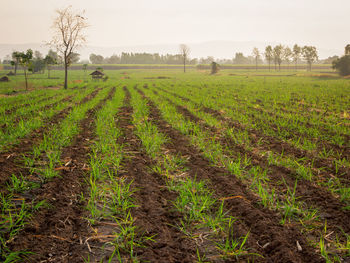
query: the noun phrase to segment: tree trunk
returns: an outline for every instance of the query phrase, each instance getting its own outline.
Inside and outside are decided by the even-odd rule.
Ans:
[[[269,71],[271,71],[271,61],[269,59]]]
[[[186,73],[186,58],[184,58],[184,73]]]
[[[68,82],[67,84],[68,76],[68,64],[66,56],[65,55],[64,65],[65,73],[64,88],[65,89],[69,88],[68,87]]]
[[[28,86],[27,77],[27,73],[26,68],[24,68],[24,72],[25,80],[26,92],[28,90]]]
[[[16,62],[14,66],[14,71],[15,71],[14,73],[16,76],[17,70],[18,63]]]
[[[297,59],[295,62],[295,71],[297,71]]]
[[[256,72],[258,69],[258,60],[256,58]]]
[[[48,69],[48,79],[50,79],[50,69],[48,67],[47,71]]]

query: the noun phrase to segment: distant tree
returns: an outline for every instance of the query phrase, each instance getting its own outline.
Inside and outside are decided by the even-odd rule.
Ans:
[[[265,49],[265,58],[268,62],[269,66],[269,72],[271,69],[271,62],[273,58],[273,50],[271,46],[272,45],[268,45]]]
[[[109,64],[119,64],[120,62],[120,57],[117,55],[112,55],[111,57],[107,58],[105,58],[105,62]]]
[[[255,60],[256,68],[256,72],[258,69],[258,62],[260,58],[260,53],[258,48],[254,47],[252,53],[253,56]]]
[[[91,54],[89,58],[92,64],[103,64],[104,60],[104,57],[100,55],[92,54]]]
[[[216,74],[220,69],[220,68],[219,64],[213,61],[211,64],[211,74]]]
[[[346,44],[345,51],[345,55],[350,55],[350,44],[348,44],[347,46]]]
[[[23,67],[25,79],[25,82],[26,90],[28,90],[27,71],[30,66],[32,62],[33,55],[33,51],[30,49],[28,49],[26,53],[22,52],[19,52],[18,57],[19,55],[19,64]]]
[[[289,69],[289,67],[290,61],[292,57],[293,53],[291,49],[288,46],[284,48],[283,51],[283,60],[287,63],[288,67],[288,71]]]
[[[34,59],[43,59],[43,56],[41,52],[36,50],[35,52],[34,50]]]
[[[238,52],[236,53],[235,54],[235,58],[234,56],[233,63],[236,64],[250,64],[250,60],[246,57],[242,54],[244,53]]]
[[[88,66],[88,64],[83,64],[82,68],[84,72],[84,79],[86,82],[86,73]]]
[[[50,78],[50,72],[52,68],[52,64],[53,65],[57,64],[57,57],[53,56],[55,55],[49,52],[44,59],[46,67],[48,71],[48,78]]]
[[[52,27],[55,31],[53,38],[50,44],[51,46],[55,47],[62,56],[65,72],[64,88],[67,89],[68,87],[68,68],[73,61],[74,55],[75,50],[81,46],[86,43],[86,38],[83,32],[88,26],[86,20],[83,16],[85,12],[76,12],[71,9],[71,5],[69,7],[61,9],[56,10],[57,16],[54,20]]]
[[[343,57],[339,58],[332,62],[333,66],[332,64],[333,69],[336,69],[339,73],[341,76],[345,76],[350,75],[350,55],[344,55]]]
[[[11,55],[12,59],[10,63],[11,63],[11,64],[14,68],[14,72],[15,76],[17,74],[17,70],[20,59],[20,56],[21,52],[15,51],[14,52],[13,51]]]
[[[206,58],[201,58],[199,61],[200,64],[211,64],[215,60],[213,56],[209,56]]]
[[[44,58],[43,60],[43,55],[38,51],[34,51],[34,54],[32,62],[28,70],[32,72],[33,74],[39,72],[43,73],[46,65],[45,62]]]
[[[292,55],[294,63],[295,63],[295,69],[297,72],[297,64],[299,59],[300,59],[302,51],[301,47],[296,44],[293,47]]]
[[[180,44],[179,49],[180,47],[180,55],[182,56],[184,68],[184,74],[186,71],[186,61],[187,61],[189,57],[190,49],[187,45],[183,44]]]
[[[302,53],[303,57],[306,61],[308,65],[308,70],[311,71],[312,65],[312,64],[318,60],[318,55],[316,47],[312,46],[304,46],[302,49]]]
[[[70,56],[69,55],[69,60],[70,64],[75,64],[79,63],[80,59],[80,54],[75,52],[72,52]]]
[[[333,64],[334,61],[340,58],[338,57],[340,56],[335,55],[331,57],[329,57],[323,60],[323,64]]]
[[[277,69],[276,67],[278,64],[279,71],[281,70],[281,66],[282,60],[283,51],[284,47],[280,44],[280,45],[275,46],[273,50],[273,54],[275,65],[275,69]]]

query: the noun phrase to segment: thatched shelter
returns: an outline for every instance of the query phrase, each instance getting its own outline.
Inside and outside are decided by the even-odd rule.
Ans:
[[[9,78],[6,76],[4,76],[0,78],[0,82],[9,82]]]
[[[97,80],[102,79],[102,78],[105,74],[100,71],[96,70],[89,75],[91,75],[93,80]]]

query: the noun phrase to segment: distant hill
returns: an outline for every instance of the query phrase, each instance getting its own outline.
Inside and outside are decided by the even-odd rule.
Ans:
[[[212,56],[215,58],[233,58],[236,52],[242,52],[246,55],[251,55],[252,49],[257,46],[262,52],[267,45],[276,45],[280,43],[270,42],[244,41],[240,42],[236,41],[207,41],[209,42],[193,43],[189,43],[191,50],[190,56],[193,58],[198,58]],[[165,53],[174,54],[179,53],[178,48],[179,44],[156,44],[152,45],[119,46],[112,47],[90,46],[88,45],[77,52],[81,54],[81,59],[88,59],[91,53],[99,54],[103,56],[110,56],[114,54],[120,54],[123,52],[141,52],[167,54]],[[31,48],[34,50],[38,50],[44,54],[46,54],[49,49],[46,45],[38,43],[28,43],[26,44],[0,44],[0,59],[2,60],[7,55],[16,50],[21,51]],[[327,49],[319,47],[318,48],[320,60],[334,55],[342,55],[343,51],[342,47],[335,49]],[[292,47],[293,43],[288,45]]]

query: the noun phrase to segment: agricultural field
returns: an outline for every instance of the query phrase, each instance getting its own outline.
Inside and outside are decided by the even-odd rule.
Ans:
[[[71,71],[69,89],[61,89],[63,71],[52,72],[53,80],[39,74],[30,77],[31,87],[27,92],[21,87],[22,75],[17,76],[7,83],[0,83],[0,262],[253,262],[350,262],[350,80],[328,73],[283,72],[279,74],[266,71],[222,70],[219,74],[210,75],[207,70],[189,70],[185,75],[180,69],[154,70],[104,70],[109,77],[108,81],[91,81],[82,70]]]

